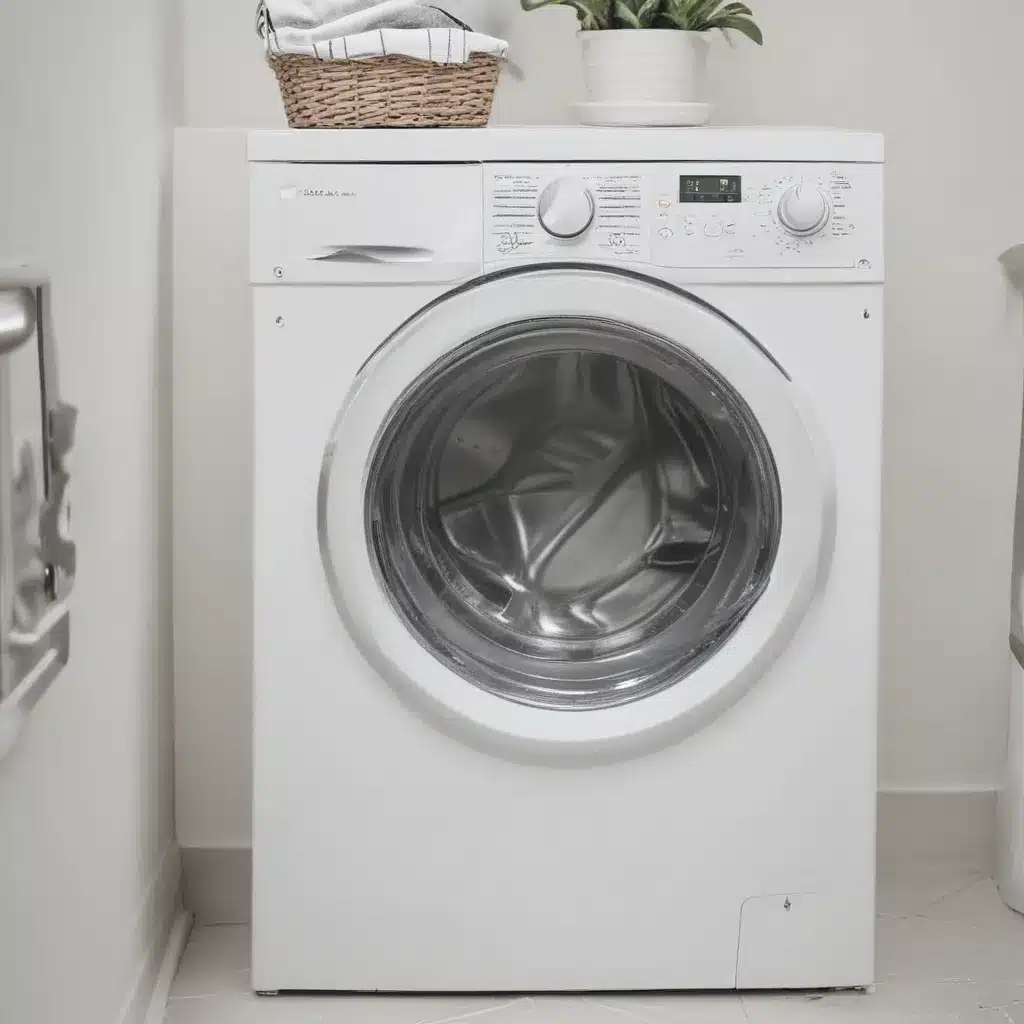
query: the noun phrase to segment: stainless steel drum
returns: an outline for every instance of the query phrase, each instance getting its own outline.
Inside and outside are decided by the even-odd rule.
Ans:
[[[640,700],[679,682],[723,645],[764,591],[782,536],[780,484],[769,444],[744,399],[706,364],[677,343],[622,324],[587,318],[555,318],[514,323],[464,344],[413,384],[392,410],[378,442],[368,477],[366,521],[379,580],[408,626],[432,653],[476,686],[515,702],[558,710],[589,710]]]

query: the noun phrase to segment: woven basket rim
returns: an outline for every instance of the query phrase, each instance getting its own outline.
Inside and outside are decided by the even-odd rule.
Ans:
[[[360,57],[321,57],[305,54],[268,53],[265,58],[271,63],[286,61],[300,61],[320,65],[350,64],[362,65],[385,61],[401,61],[444,69],[458,70],[475,61],[485,61],[500,64],[507,64],[507,58],[492,54],[479,52],[471,54],[465,62],[442,62],[401,54],[389,54]]]

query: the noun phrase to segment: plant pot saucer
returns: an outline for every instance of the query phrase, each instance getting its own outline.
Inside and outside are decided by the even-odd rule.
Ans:
[[[704,126],[710,121],[710,105],[706,103],[670,102],[651,102],[633,101],[629,102],[579,102],[572,104],[572,111],[579,122],[586,125],[605,126]]]

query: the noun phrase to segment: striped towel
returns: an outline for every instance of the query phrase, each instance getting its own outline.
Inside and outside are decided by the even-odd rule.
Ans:
[[[420,4],[414,0],[261,0],[257,16],[257,28],[272,55],[292,54],[310,56],[325,60],[369,58],[390,55],[401,55],[445,64],[466,62],[475,53],[489,54],[502,58],[507,56],[508,44],[503,40],[475,32],[440,9]]]

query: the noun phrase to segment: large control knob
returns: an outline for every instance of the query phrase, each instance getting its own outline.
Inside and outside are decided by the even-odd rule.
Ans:
[[[581,182],[568,178],[560,178],[550,183],[543,191],[539,199],[537,214],[540,224],[549,235],[561,239],[571,239],[583,235],[593,223],[596,208],[593,195]]]
[[[783,195],[779,202],[778,211],[779,222],[789,232],[798,236],[810,236],[820,231],[828,224],[831,214],[831,209],[828,198],[819,188],[805,183],[790,187]]]

